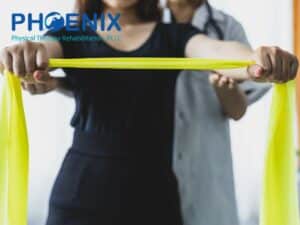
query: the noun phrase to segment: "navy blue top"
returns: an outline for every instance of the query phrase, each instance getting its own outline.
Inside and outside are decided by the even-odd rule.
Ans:
[[[65,69],[67,82],[74,93],[76,101],[76,111],[71,123],[78,130],[89,132],[95,132],[103,136],[107,142],[122,147],[126,146],[131,149],[138,151],[146,146],[150,148],[160,151],[164,149],[169,151],[172,146],[175,85],[179,71],[137,70],[120,70],[70,69]],[[60,40],[65,58],[96,57],[184,57],[185,47],[189,39],[194,35],[200,33],[199,29],[187,24],[166,24],[158,23],[154,29],[150,37],[138,49],[131,51],[122,51],[115,49],[103,41],[66,41]],[[48,32],[46,35],[55,37],[84,35],[92,37],[99,38],[98,34],[94,31],[90,29],[84,32],[68,32],[64,29],[56,32]]]

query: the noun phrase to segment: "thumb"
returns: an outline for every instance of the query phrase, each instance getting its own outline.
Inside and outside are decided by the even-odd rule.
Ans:
[[[55,78],[51,77],[48,71],[40,70],[34,72],[33,76],[36,82],[39,84],[45,85],[48,89],[53,89],[57,87],[58,85],[58,80]]]
[[[262,78],[263,78],[265,71],[265,69],[263,67],[256,64],[254,65],[252,65],[248,67],[247,72],[248,70],[248,75],[249,75],[251,79],[258,80]]]
[[[51,79],[53,79],[50,75],[48,71],[38,70],[34,72],[33,75],[34,78],[37,83],[41,83],[42,84],[47,83],[51,81]]]

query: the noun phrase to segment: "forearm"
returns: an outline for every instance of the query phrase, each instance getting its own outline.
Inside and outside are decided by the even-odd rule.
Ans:
[[[222,87],[214,87],[216,92],[216,94],[222,107],[222,109],[225,115],[235,120],[238,120],[243,117],[247,109],[247,101],[245,93],[241,90],[237,84],[232,88]]]
[[[188,43],[186,49],[186,56],[193,58],[210,58],[217,59],[240,60],[253,60],[253,50],[249,47],[238,42],[229,41],[227,42],[216,40],[211,39],[203,35],[195,35]],[[233,78],[237,80],[248,80],[247,68],[242,69],[227,70],[215,71],[221,74]]]

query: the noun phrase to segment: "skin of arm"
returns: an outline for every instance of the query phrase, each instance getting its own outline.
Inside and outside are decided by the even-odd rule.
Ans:
[[[231,70],[218,70],[214,72],[230,77],[237,80],[248,80],[250,79],[259,82],[272,82],[283,83],[293,79],[295,79],[299,65],[297,57],[294,55],[277,47],[260,47],[254,51],[249,47],[238,42],[230,41],[222,41],[211,39],[204,35],[201,34],[193,36],[188,42],[185,51],[186,57],[197,58],[208,58],[236,60],[251,60],[255,62],[255,65],[249,66],[248,68]]]
[[[253,51],[249,48],[237,42],[229,41],[224,42],[224,41],[215,40],[211,39],[204,35],[195,35],[195,36],[191,38],[187,44],[185,53],[186,57],[193,58],[213,58],[218,59],[243,60],[254,60]],[[220,74],[239,80],[246,80],[250,78],[247,72],[247,68],[242,69],[228,70],[224,70],[214,71]],[[236,51],[232,51],[233,48]]]
[[[244,69],[236,70],[216,71],[217,73],[239,80],[244,80],[251,79],[256,81],[269,82],[278,82],[282,83],[296,78],[298,67],[298,61],[297,57],[277,47],[262,47],[253,52],[249,47],[237,42],[225,42],[211,39],[202,34],[193,36],[188,42],[185,51],[186,57],[201,58],[212,58],[235,59],[254,60],[256,64]],[[54,57],[59,58],[63,57],[63,53],[62,48],[58,42],[37,43],[35,42],[26,42],[7,47],[1,50],[0,57],[0,67],[4,68],[17,75],[22,79],[28,74],[33,75],[37,83],[42,85],[46,85],[44,80],[50,79],[54,79],[49,76],[48,69],[48,62],[50,57]],[[46,79],[38,79],[47,74]]]
[[[247,100],[246,95],[240,88],[237,84],[235,80],[228,77],[217,74],[212,74],[209,76],[209,80],[213,87],[218,98],[219,102],[222,107],[222,110],[227,117],[237,120],[241,118],[245,113],[247,109]],[[177,22],[182,23],[190,23],[192,20],[196,11],[204,2],[203,0],[196,0],[192,1],[188,0],[168,0],[168,5],[173,13],[175,17]]]
[[[298,59],[293,55],[277,47],[261,47],[254,51],[250,48],[238,42],[230,41],[225,42],[211,39],[203,35],[195,35],[188,43],[186,47],[186,57],[199,58],[208,58],[236,60],[253,60],[256,64],[244,69],[228,70],[223,70],[214,71],[215,73],[220,74],[226,79],[230,78],[232,79],[241,81],[250,79],[259,82],[272,82],[281,83],[286,82],[295,78],[298,68]],[[223,108],[224,113],[228,116],[236,120],[241,118],[247,110],[247,101],[245,95],[237,86],[231,89],[220,87],[225,85],[214,85],[215,90],[218,97]],[[222,78],[214,78],[214,83],[218,83],[220,82],[215,80],[222,80]]]

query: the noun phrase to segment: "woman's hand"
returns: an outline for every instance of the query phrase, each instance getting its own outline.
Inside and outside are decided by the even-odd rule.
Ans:
[[[57,89],[60,87],[59,80],[59,79],[51,77],[47,71],[35,71],[33,75],[34,81],[32,82],[24,80],[21,81],[22,87],[23,89],[27,91],[31,94],[34,95],[45,94],[49,92]]]
[[[5,48],[1,50],[0,57],[0,72],[5,69],[13,73],[21,78],[21,82],[23,89],[33,94],[44,94],[57,88],[59,84],[58,80],[50,76],[48,70],[48,63],[49,57],[47,49],[53,46],[48,47],[41,43],[28,42],[24,42],[19,44],[10,46]]]
[[[253,58],[257,65],[251,66],[248,69],[248,73],[251,79],[262,82],[272,82],[283,83],[295,79],[298,70],[299,64],[297,57],[277,47],[260,47],[254,52]]]
[[[212,39],[204,35],[200,34],[191,38],[186,45],[185,53],[186,57],[197,58],[227,59],[230,60],[255,60],[257,65],[249,67],[248,70],[244,69],[226,70],[217,70],[216,72],[237,80],[247,80],[251,79],[256,81],[267,82],[286,82],[295,78],[298,70],[298,59],[293,55],[277,47],[262,47],[254,51],[247,46],[237,42],[227,41],[221,41]]]
[[[49,59],[46,48],[43,43],[25,42],[19,44],[13,45],[5,48],[1,50],[0,57],[0,63],[2,68],[7,70],[24,79],[25,77],[29,79],[32,78],[33,73],[38,70],[42,71],[46,71],[48,67],[48,61]]]

